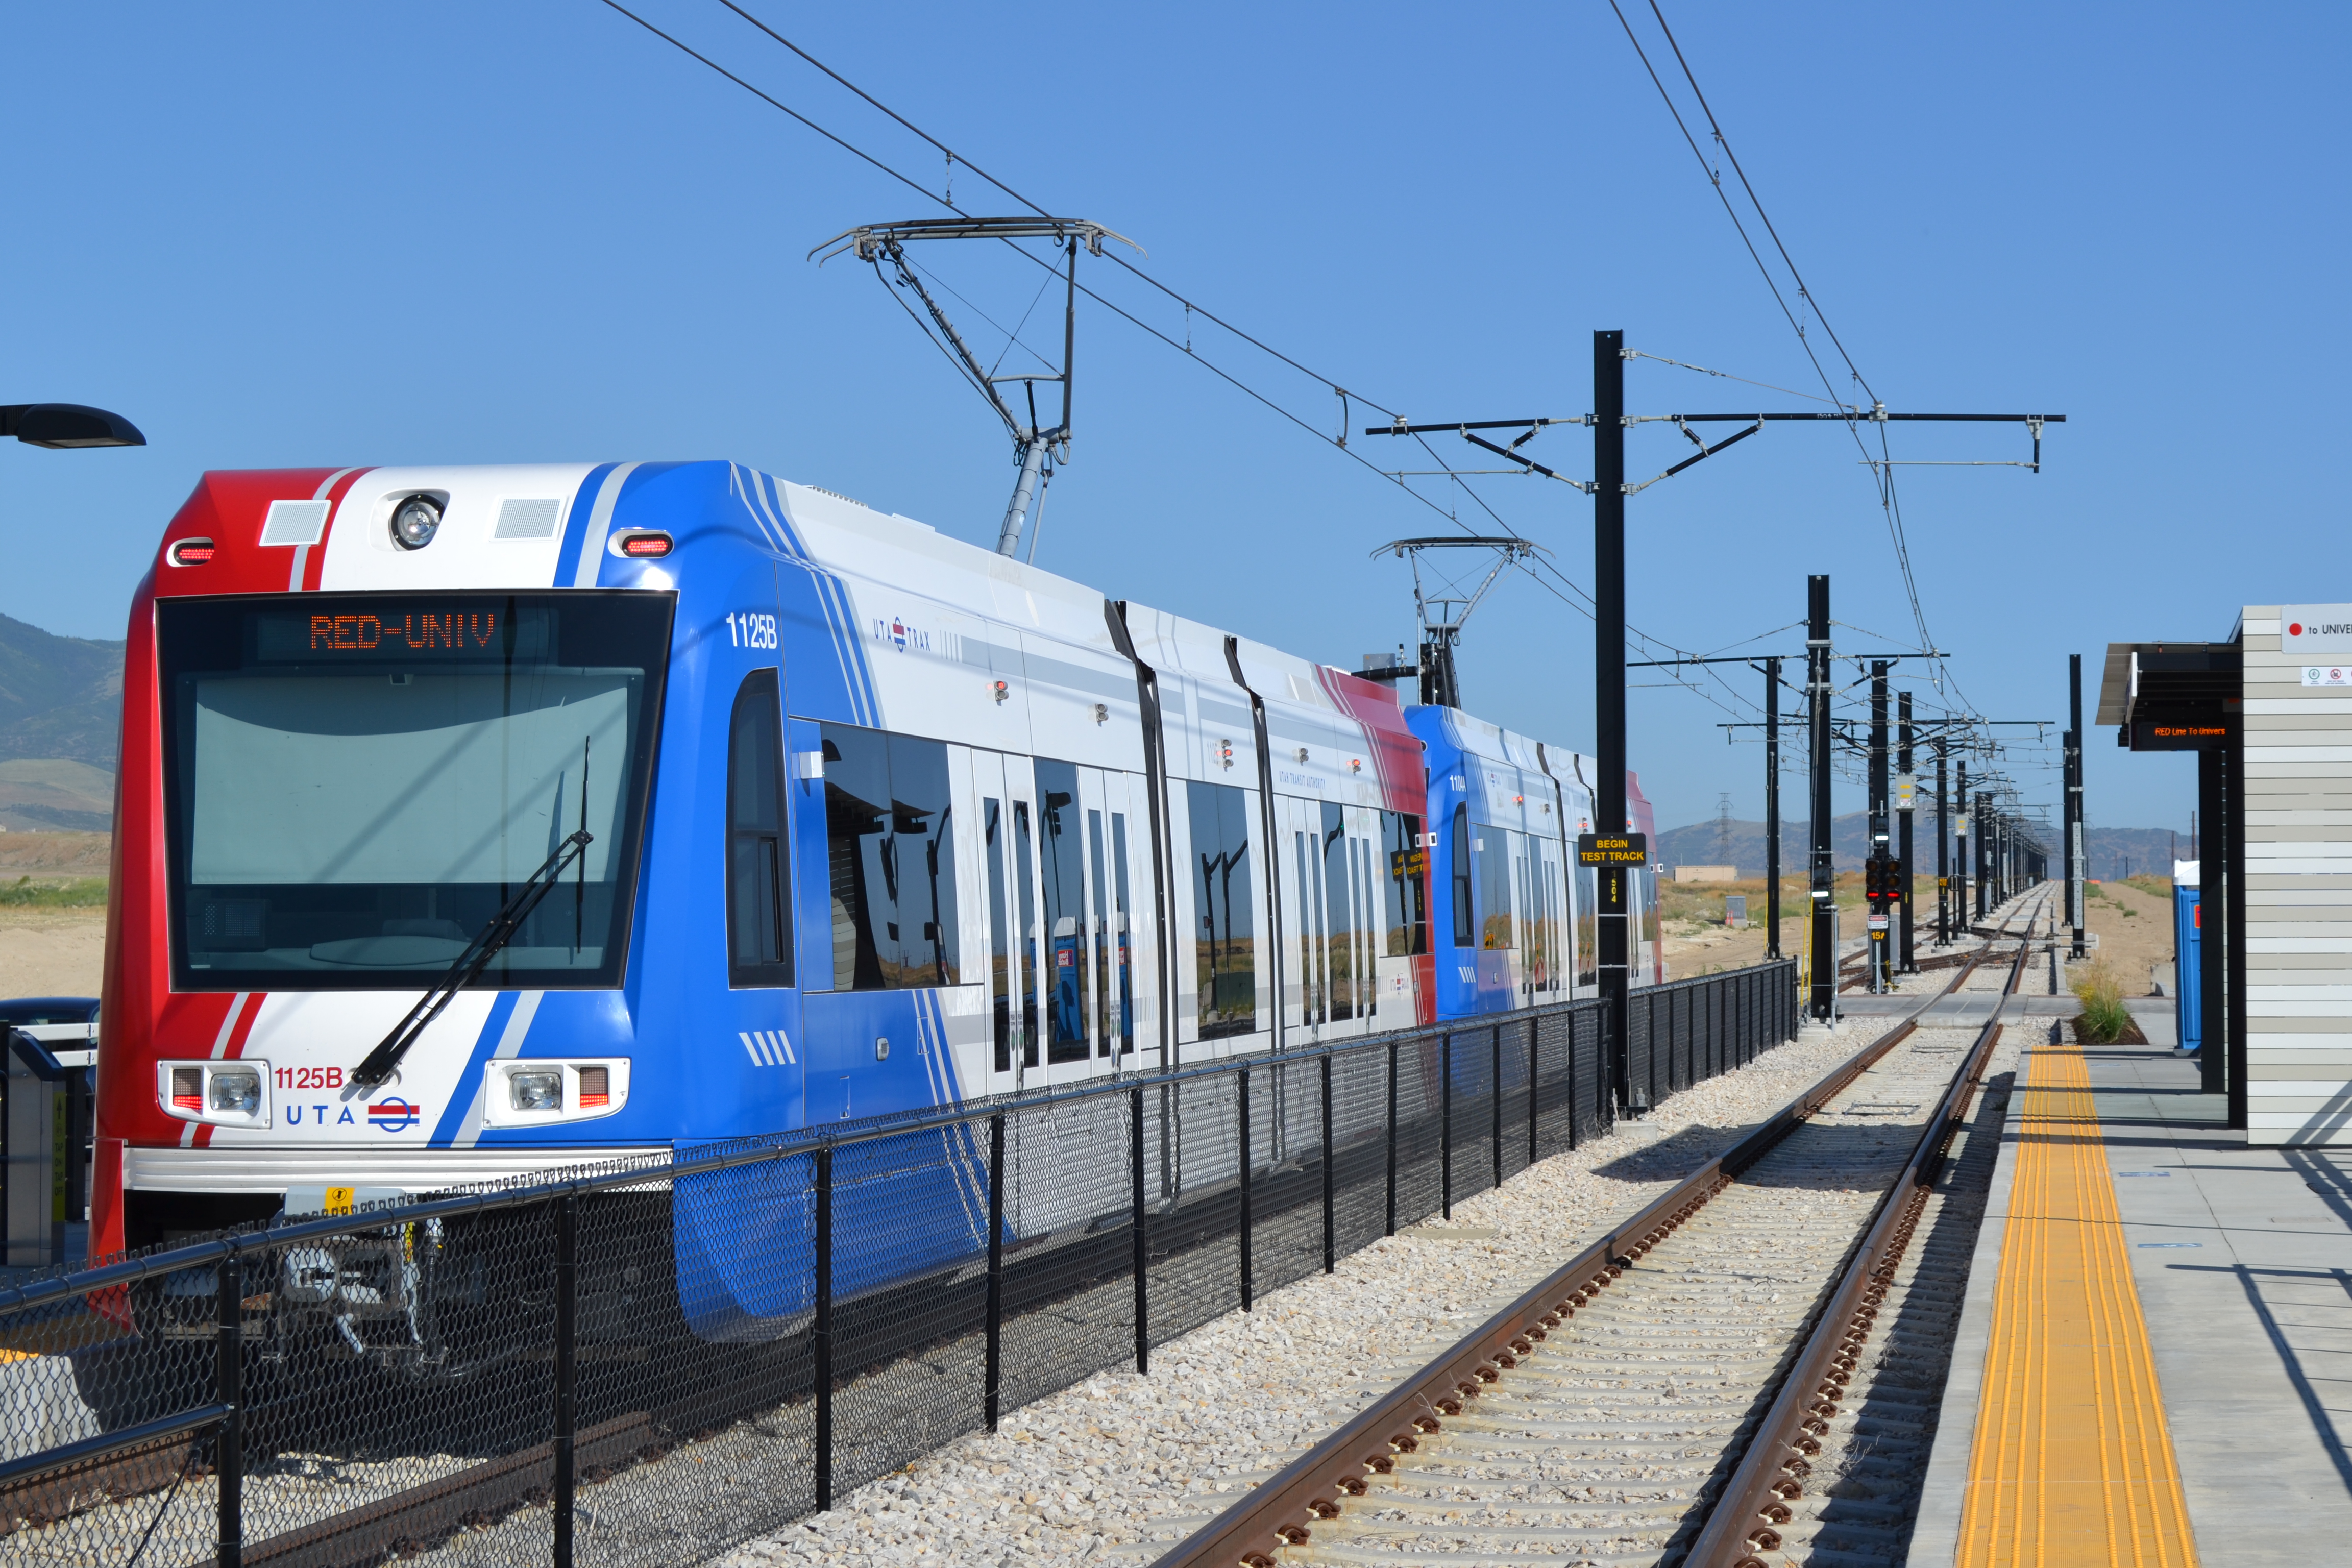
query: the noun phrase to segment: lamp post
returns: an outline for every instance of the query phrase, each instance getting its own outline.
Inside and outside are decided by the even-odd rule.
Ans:
[[[0,406],[0,437],[13,437],[23,443],[55,449],[145,446],[144,437],[128,419],[110,411],[72,404],[47,403]]]

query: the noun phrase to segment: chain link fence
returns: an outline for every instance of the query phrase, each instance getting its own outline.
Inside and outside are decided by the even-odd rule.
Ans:
[[[1113,1366],[1145,1366],[1159,1345],[1609,1129],[1620,1100],[1605,1005],[1586,1001],[1034,1096],[707,1147],[513,1185],[355,1208],[340,1189],[297,1191],[271,1226],[178,1245],[0,1290],[0,1563],[362,1568],[394,1560],[457,1564],[689,1563],[775,1530],[1023,1404]],[[1640,1103],[1748,1060],[1795,1033],[1794,964],[1780,963],[1635,992],[1622,1070]]]

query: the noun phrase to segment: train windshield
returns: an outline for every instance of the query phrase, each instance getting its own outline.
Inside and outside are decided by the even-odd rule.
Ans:
[[[183,989],[404,989],[431,985],[569,834],[585,828],[593,841],[476,983],[506,989],[617,985],[625,951],[675,599],[670,593],[318,595],[170,599],[157,604],[174,984]]]

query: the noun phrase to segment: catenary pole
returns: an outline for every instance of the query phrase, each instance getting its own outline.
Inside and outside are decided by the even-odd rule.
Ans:
[[[1940,734],[1935,739],[1936,763],[1937,904],[1937,941],[1939,948],[1950,942],[1948,896],[1949,861],[1948,856],[1949,837],[1946,742]]]
[[[1608,834],[1628,832],[1625,723],[1625,669],[1623,332],[1603,329],[1593,333],[1593,429],[1595,698],[1597,789],[1595,832]],[[1600,987],[1607,1007],[1612,1047],[1612,1076],[1620,1106],[1629,1104],[1629,942],[1626,874],[1605,867],[1597,879],[1604,892],[1598,913]]]
[[[1811,973],[1810,1008],[1813,1017],[1825,1023],[1834,1016],[1838,963],[1831,813],[1831,711],[1830,577],[1824,574],[1809,576],[1808,647],[1808,689],[1811,754]]]
[[[1867,762],[1868,855],[1881,871],[1889,857],[1888,760],[1888,662],[1877,659],[1871,664],[1871,712]],[[1871,992],[1880,994],[1890,989],[1889,935],[1890,901],[1882,900],[1867,906]]]
[[[2070,729],[2066,756],[2066,846],[2067,903],[2072,931],[2071,952],[2075,959],[2085,957],[2084,917],[2085,843],[2083,778],[2084,763],[2082,695],[2082,655],[2070,655]]]
[[[1914,732],[1912,718],[1912,693],[1906,689],[1898,696],[1898,738],[1897,772],[1903,781],[1895,800],[1898,817],[1896,857],[1900,869],[1899,891],[1895,912],[1898,927],[1897,973],[1916,973],[1914,943],[1913,892],[1915,866],[1914,821],[1916,789],[1914,775]]]
[[[1780,942],[1780,845],[1779,697],[1782,660],[1776,657],[1766,659],[1765,728],[1765,778],[1767,887],[1767,961],[1777,961],[1782,956]]]

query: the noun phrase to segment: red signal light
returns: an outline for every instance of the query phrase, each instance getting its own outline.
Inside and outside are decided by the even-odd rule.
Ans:
[[[215,542],[208,538],[189,538],[175,542],[169,551],[169,559],[173,564],[184,566],[209,563],[217,552]]]
[[[673,537],[667,532],[646,531],[624,535],[619,543],[619,551],[625,557],[639,559],[666,557],[674,548]]]

